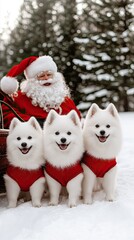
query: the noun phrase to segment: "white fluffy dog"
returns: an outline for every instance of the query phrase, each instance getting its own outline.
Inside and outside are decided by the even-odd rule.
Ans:
[[[59,201],[59,195],[61,191],[62,186],[66,187],[69,195],[69,204],[68,202],[69,207],[77,206],[77,201],[81,193],[81,185],[83,177],[83,170],[80,164],[80,161],[84,150],[83,143],[82,131],[80,121],[77,114],[74,110],[70,111],[67,115],[62,115],[57,114],[54,110],[51,110],[48,116],[44,125],[44,152],[46,161],[45,170],[45,174],[49,189],[50,193],[50,200],[49,205],[57,205]]]
[[[106,194],[106,200],[110,201],[114,201],[114,195],[116,179],[117,166],[116,163],[116,157],[120,150],[122,142],[122,135],[120,122],[118,113],[113,103],[109,104],[107,108],[103,110],[99,108],[97,104],[93,103],[87,114],[84,125],[83,132],[84,141],[85,147],[86,152],[83,158],[83,162],[82,166],[84,171],[83,192],[84,204],[92,204],[92,195],[96,180],[96,178],[103,188]]]
[[[8,202],[8,207],[16,207],[19,194],[21,190],[26,192],[30,191],[32,201],[32,205],[36,207],[41,207],[41,200],[44,190],[44,186],[45,180],[43,171],[41,167],[44,162],[43,155],[42,132],[42,130],[37,121],[33,116],[26,122],[21,122],[16,118],[13,119],[10,125],[9,134],[7,138],[7,156],[9,163],[7,170],[7,172],[4,176],[7,194]]]

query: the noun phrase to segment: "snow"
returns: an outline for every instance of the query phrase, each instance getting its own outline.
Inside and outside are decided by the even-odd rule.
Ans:
[[[97,76],[98,81],[104,80],[109,81],[114,81],[114,77],[111,75],[107,73],[103,74],[101,74]]]
[[[82,43],[86,44],[89,43],[89,39],[87,38],[81,38],[75,37],[74,40],[76,43]]]
[[[97,62],[98,60],[99,59],[92,55],[83,54],[83,58],[89,61]]]
[[[73,63],[80,66],[88,66],[90,64],[86,61],[84,61],[77,59],[73,59]]]
[[[108,95],[108,91],[105,89],[103,89],[95,93],[95,97],[102,97],[106,95]]]
[[[100,56],[102,59],[102,61],[109,61],[111,58],[107,53],[103,52],[101,53],[99,53],[98,56]]]
[[[112,37],[116,36],[115,32],[111,31],[107,31],[107,34]]]
[[[132,89],[127,90],[127,94],[129,95],[133,95],[132,94],[134,95],[134,88],[130,88]]]
[[[134,64],[132,64],[130,65],[131,69],[134,69]]]
[[[82,200],[80,200],[78,206],[73,208],[68,208],[66,198],[62,196],[61,203],[57,206],[47,206],[48,199],[43,199],[43,204],[41,208],[36,208],[32,207],[31,202],[24,203],[20,200],[18,206],[14,209],[6,209],[7,201],[5,196],[0,196],[0,239],[3,240],[51,240],[117,240],[134,240],[134,228],[133,224],[134,220],[134,123],[134,113],[120,113],[122,127],[123,129],[123,146],[118,158],[118,175],[116,191],[115,195],[117,199],[113,202],[106,202],[104,199],[104,195],[103,191],[94,194],[94,201],[92,205],[86,205],[82,204]]]
[[[97,39],[96,43],[97,41],[97,44],[105,44],[105,41],[102,39]]]
[[[120,49],[121,53],[125,53],[129,52],[129,48],[127,47],[123,47]]]
[[[128,74],[128,69],[122,69],[119,71],[119,75],[122,76],[127,76]]]
[[[98,68],[102,66],[104,64],[102,62],[98,62],[94,64],[93,64],[89,61],[85,61],[77,59],[73,59],[73,63],[76,65],[82,66],[86,66],[86,69],[89,70],[93,69],[94,68]],[[85,76],[84,73],[83,76]]]

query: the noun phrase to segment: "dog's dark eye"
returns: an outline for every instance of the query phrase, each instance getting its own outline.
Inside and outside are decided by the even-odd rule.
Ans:
[[[21,138],[19,137],[17,137],[17,140],[21,140]]]
[[[109,123],[108,125],[106,125],[107,128],[111,128],[110,127]]]
[[[66,133],[69,135],[71,135],[71,132],[69,131]]]
[[[29,141],[31,139],[33,138],[30,136],[28,136]]]
[[[59,135],[60,134],[58,130],[56,133],[55,131],[55,135]]]
[[[96,124],[95,127],[98,128],[100,127],[99,124]]]

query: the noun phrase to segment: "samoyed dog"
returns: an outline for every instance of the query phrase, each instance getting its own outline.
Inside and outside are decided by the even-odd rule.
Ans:
[[[101,186],[106,194],[106,201],[114,201],[114,195],[116,179],[117,171],[117,165],[116,158],[121,148],[122,142],[122,135],[121,126],[118,113],[114,105],[110,103],[107,108],[103,110],[99,108],[97,104],[93,103],[91,106],[87,114],[84,125],[83,130],[84,143],[86,152],[84,155],[83,160],[82,166],[84,171],[83,190],[83,196],[85,204],[92,204],[92,195],[95,185],[98,189],[97,183]]]
[[[44,131],[43,135],[44,139],[44,152],[46,163],[45,168],[45,172],[46,180],[48,185],[50,196],[50,200],[49,205],[57,205],[59,201],[59,197],[62,187],[66,187],[68,194],[68,206],[73,207],[77,205],[77,201],[81,193],[81,185],[83,177],[83,170],[80,164],[81,159],[84,151],[84,147],[83,140],[81,124],[79,118],[77,114],[74,110],[70,111],[67,115],[59,115],[55,110],[51,110],[48,115],[48,116],[44,125]]]
[[[32,204],[35,207],[41,207],[41,200],[44,190],[45,177],[41,166],[42,166],[44,162],[43,153],[42,134],[42,130],[37,121],[33,116],[26,122],[21,122],[16,118],[12,119],[9,129],[9,134],[7,138],[7,156],[9,163],[6,174],[4,176],[9,208],[16,207],[19,194],[21,190],[25,192],[29,191],[31,196]]]

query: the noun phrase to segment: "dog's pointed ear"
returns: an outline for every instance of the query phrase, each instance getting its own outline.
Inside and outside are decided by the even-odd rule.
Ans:
[[[73,122],[76,126],[80,126],[80,120],[78,116],[78,115],[75,110],[71,110],[68,114],[68,116]]]
[[[49,124],[48,125],[52,124],[52,123],[57,116],[59,115],[55,110],[51,109],[46,119],[46,120],[45,124]]]
[[[112,103],[110,103],[106,109],[107,112],[108,110],[113,117],[117,117],[118,116],[118,112],[114,104]]]
[[[28,123],[34,127],[37,131],[41,131],[41,128],[38,122],[35,117],[31,117],[28,121]]]
[[[12,132],[12,130],[20,123],[20,119],[19,121],[16,117],[14,117],[11,122],[9,127],[9,131]]]
[[[87,116],[89,118],[90,118],[95,115],[95,113],[99,110],[100,110],[99,106],[95,103],[93,103],[88,111]]]

